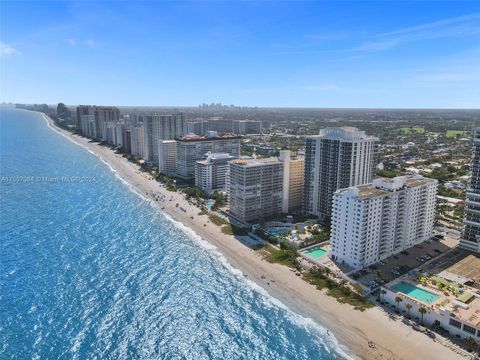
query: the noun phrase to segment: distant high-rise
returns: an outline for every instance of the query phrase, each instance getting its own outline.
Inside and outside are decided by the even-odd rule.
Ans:
[[[109,106],[96,106],[94,112],[95,116],[96,136],[97,139],[103,141],[107,141],[107,124],[111,122],[116,123],[119,121],[120,116],[120,112],[118,108]]]
[[[208,120],[208,130],[211,131],[216,131],[220,133],[233,133],[233,120],[229,119],[225,119],[216,117]]]
[[[261,121],[251,120],[233,120],[233,133],[236,134],[242,135],[255,134],[261,134],[262,132],[262,123]]]
[[[373,179],[377,154],[377,146],[378,138],[367,136],[364,132],[352,127],[343,127],[339,128],[328,128],[320,130],[320,135],[306,137],[304,209],[307,213],[316,215],[323,221],[330,217],[333,193],[339,189],[370,183]]]
[[[57,107],[56,114],[59,119],[68,119],[72,116],[71,115],[70,111],[66,105],[62,103],[58,103]]]
[[[159,158],[159,173],[166,175],[171,176],[175,175],[176,169],[176,140],[163,140],[159,142],[158,156]]]
[[[131,154],[131,137],[132,127],[130,126],[125,126],[123,131],[122,134],[123,139],[122,141],[123,147],[123,151],[127,154]]]
[[[135,125],[130,128],[131,134],[131,155],[139,159],[144,159],[145,150],[145,146],[144,142],[145,138],[144,133],[144,128],[143,124],[140,123]]]
[[[94,106],[88,105],[81,105],[77,107],[77,127],[84,136],[102,141],[107,141],[107,123],[111,122],[115,123],[119,121],[120,115],[119,109],[115,107]]]
[[[95,114],[95,107],[90,105],[81,105],[77,107],[77,128],[81,133],[83,135],[90,138],[96,138]]]
[[[229,163],[229,182],[228,187],[229,209],[230,213],[235,217],[244,222],[257,221],[263,218],[281,213],[282,209],[283,177],[283,163],[276,158],[267,158],[265,159],[245,159],[234,160]]]
[[[176,138],[177,142],[176,154],[177,158],[176,165],[176,176],[183,179],[193,179],[195,176],[195,167],[196,161],[204,159],[207,155],[207,153],[226,153],[238,158],[240,154],[240,136],[227,135],[219,136],[215,131],[210,131],[207,136],[201,136],[190,134],[180,138]]]
[[[206,134],[209,129],[208,128],[208,121],[206,120],[198,120],[194,121],[191,121],[186,123],[187,131],[185,131],[189,134],[193,134],[200,135],[202,136]]]
[[[148,115],[144,117],[143,126],[144,126],[145,160],[150,163],[157,164],[159,160],[158,155],[159,142],[163,140],[171,140],[184,135],[184,116],[182,112],[178,114],[168,115]]]
[[[466,191],[466,196],[464,218],[464,228],[460,243],[460,247],[477,252],[480,252],[480,128],[475,128],[472,130],[473,144],[473,152],[470,169],[471,171],[471,177],[469,186]]]

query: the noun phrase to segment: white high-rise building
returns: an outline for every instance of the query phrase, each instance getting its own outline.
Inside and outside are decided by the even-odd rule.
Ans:
[[[283,177],[283,163],[276,158],[269,158],[265,159],[241,159],[230,161],[228,190],[229,206],[230,213],[235,217],[244,222],[248,222],[281,213],[282,209]]]
[[[333,197],[333,204],[331,222],[331,232],[332,258],[341,263],[345,263],[355,269],[363,268],[431,238],[433,229],[436,203],[437,181],[419,176],[408,177],[402,176],[391,179],[375,179],[372,184],[349,188],[336,191]]]
[[[228,153],[213,153],[208,155],[206,159],[197,161],[195,165],[195,186],[207,191],[216,190],[226,191],[229,166],[228,162],[236,158]]]
[[[81,105],[76,108],[77,118],[77,127],[81,133],[83,135],[90,138],[96,138],[95,113],[95,107],[88,105]]]
[[[473,151],[470,169],[471,173],[471,177],[469,185],[466,191],[466,195],[464,219],[464,227],[460,243],[460,247],[477,252],[480,252],[480,128],[475,128],[472,130],[473,144]]]
[[[291,213],[301,211],[302,206],[304,187],[304,158],[296,156],[289,150],[282,150],[280,153],[279,160],[284,164],[283,169],[283,187],[282,210],[283,213]]]
[[[130,130],[131,140],[131,154],[137,158],[140,159],[144,159],[145,157],[145,147],[144,140],[145,138],[144,133],[144,129],[143,124],[138,124],[133,126],[132,126]]]
[[[232,129],[234,134],[246,135],[251,134],[261,134],[262,132],[262,123],[261,121],[253,120],[233,120],[232,125],[233,125]]]
[[[96,138],[101,141],[108,141],[107,136],[107,124],[112,123],[117,123],[120,118],[120,113],[119,109],[115,107],[105,106],[95,106],[95,118],[96,134]]]
[[[202,136],[206,134],[208,130],[208,121],[206,120],[194,120],[196,121],[191,121],[186,123],[186,133],[189,134],[193,134],[200,135]]]
[[[175,140],[164,140],[159,142],[158,156],[159,158],[159,172],[166,175],[171,176],[175,175],[176,171],[176,163],[177,145]]]
[[[176,176],[183,179],[193,179],[195,176],[195,167],[196,161],[204,159],[208,153],[227,153],[235,157],[239,157],[240,153],[240,136],[227,135],[219,136],[217,132],[213,131],[209,131],[207,136],[201,136],[190,134],[176,139],[177,143]]]
[[[374,176],[377,154],[377,146],[378,138],[367,136],[364,132],[352,127],[321,129],[319,135],[306,137],[305,169],[304,211],[317,216],[323,221],[330,217],[333,193],[339,189],[370,183]]]
[[[107,123],[116,123],[119,121],[120,115],[119,109],[115,107],[81,105],[77,107],[77,126],[84,136],[102,141],[107,141]]]
[[[144,159],[148,162],[154,164],[158,164],[158,154],[159,142],[163,140],[171,140],[184,135],[184,116],[181,112],[180,114],[168,115],[150,115],[144,116],[143,127],[144,125],[144,135],[145,155]]]

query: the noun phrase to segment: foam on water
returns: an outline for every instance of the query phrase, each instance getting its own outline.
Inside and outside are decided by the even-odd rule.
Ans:
[[[19,212],[17,206],[1,209],[2,241],[0,249],[6,258],[0,264],[1,284],[6,293],[0,295],[0,312],[6,316],[0,325],[0,357],[21,358],[91,358],[232,358],[245,359],[266,358],[303,359],[315,357],[321,359],[349,358],[348,349],[342,347],[332,335],[326,336],[326,329],[309,319],[292,312],[281,302],[229,264],[217,248],[204,240],[189,228],[159,210],[159,206],[127,182],[103,159],[76,142],[109,168],[107,172],[96,166],[94,162],[39,128],[27,133],[33,150],[37,152],[35,161],[46,161],[41,164],[32,164],[29,154],[16,155],[15,141],[8,137],[8,126],[17,127],[13,124],[2,125],[2,143],[7,144],[1,175],[18,175],[27,169],[36,169],[40,174],[50,166],[50,171],[67,175],[88,172],[99,177],[99,183],[89,186],[59,185],[55,188],[37,185],[36,189],[0,184],[6,203],[24,207],[25,211]],[[51,149],[55,147],[76,164],[69,165]],[[32,122],[32,112],[13,115]],[[110,178],[120,180],[123,186],[117,186]],[[145,200],[151,207],[144,206]]]

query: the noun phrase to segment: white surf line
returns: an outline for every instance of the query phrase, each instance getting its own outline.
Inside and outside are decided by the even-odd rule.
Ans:
[[[238,279],[248,285],[251,289],[256,291],[269,301],[269,303],[288,312],[292,321],[296,324],[306,328],[311,327],[323,335],[322,339],[328,346],[326,347],[328,351],[332,350],[339,355],[347,359],[355,359],[354,355],[349,351],[348,347],[340,343],[334,335],[328,332],[327,328],[321,325],[311,318],[303,316],[293,311],[281,301],[269,294],[267,290],[257,283],[245,277],[241,270],[232,266],[216,246],[204,239],[192,229],[174,218],[166,212],[161,210],[158,204],[152,199],[144,195],[137,187],[126,180],[100,155],[96,153],[63,132],[51,125],[50,121],[54,121],[46,115],[42,113],[42,115],[49,128],[81,147],[102,161],[128,189],[153,207],[170,222],[212,255],[223,265],[225,269],[234,275]]]

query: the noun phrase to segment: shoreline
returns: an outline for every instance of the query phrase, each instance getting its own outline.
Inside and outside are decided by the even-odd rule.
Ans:
[[[56,126],[52,119],[41,113],[47,124],[52,129],[101,159],[129,187],[150,202],[156,205],[161,212],[183,226],[186,232],[191,232],[213,247],[225,260],[229,266],[241,272],[246,279],[293,312],[303,317],[307,321],[311,320],[335,335],[330,344],[339,346],[342,352],[360,359],[460,359],[461,357],[433,340],[405,325],[399,320],[392,319],[378,307],[361,312],[346,304],[341,304],[295,275],[288,267],[263,260],[255,251],[244,245],[232,235],[222,233],[219,226],[212,224],[205,215],[199,216],[199,209],[189,203],[178,192],[169,192],[147,174],[140,172],[138,166],[106,147]],[[164,196],[163,202],[158,202],[152,194]],[[369,348],[368,341],[373,341],[376,345],[375,349]]]

